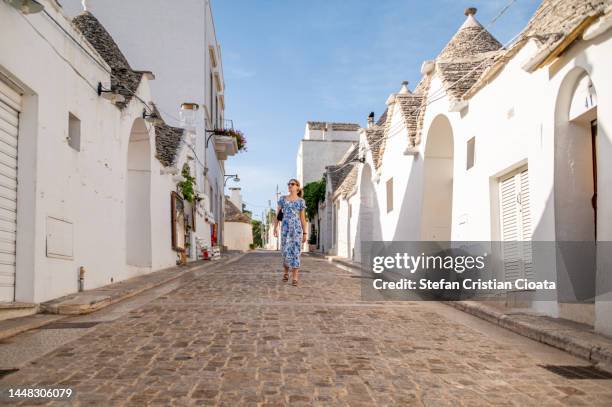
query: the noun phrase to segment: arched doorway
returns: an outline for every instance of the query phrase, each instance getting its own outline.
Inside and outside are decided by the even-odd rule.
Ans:
[[[137,119],[132,126],[129,141],[127,158],[126,223],[126,261],[128,265],[140,268],[149,268],[152,264],[151,212],[151,158],[150,135],[143,119]]]
[[[592,241],[596,239],[597,197],[597,98],[596,91],[587,73],[581,69],[576,69],[567,75],[562,84],[556,108],[555,123],[555,191],[556,239],[563,241]]]
[[[453,139],[452,128],[448,119],[443,115],[439,115],[433,121],[428,131],[424,154],[424,163],[423,194],[421,224],[421,240],[426,241],[451,241],[453,182]]]
[[[596,277],[596,253],[595,242],[597,238],[597,177],[598,155],[597,95],[596,90],[587,72],[580,68],[575,68],[567,74],[561,85],[555,111],[555,149],[554,186],[555,232],[557,243],[557,274],[560,309],[560,316],[593,325],[594,319],[594,304]]]

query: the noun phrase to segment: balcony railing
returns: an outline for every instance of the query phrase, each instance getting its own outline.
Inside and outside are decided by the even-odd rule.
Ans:
[[[233,120],[229,119],[226,119],[219,121],[219,129],[227,130],[228,129],[234,129]]]
[[[228,119],[224,119],[224,120],[213,121],[212,123],[208,123],[208,128],[212,130],[221,132],[224,130],[234,129],[233,120]]]

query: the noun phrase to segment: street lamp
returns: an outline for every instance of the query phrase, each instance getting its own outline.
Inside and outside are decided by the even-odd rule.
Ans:
[[[154,111],[150,113],[148,113],[146,109],[143,109],[142,118],[155,126],[160,126],[164,124],[166,124],[165,123],[161,117]]]
[[[116,89],[111,86],[110,89],[104,88],[101,82],[99,82],[97,90],[98,96],[101,96],[109,101],[114,104],[119,103],[125,102],[125,97],[119,93]]]
[[[233,181],[236,182],[240,182],[240,179],[237,174],[232,174],[230,175],[224,175],[224,186],[225,186],[228,179],[233,177]]]

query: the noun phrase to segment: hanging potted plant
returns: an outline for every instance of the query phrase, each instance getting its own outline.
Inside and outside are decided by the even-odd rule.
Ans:
[[[247,148],[246,143],[247,145],[246,139],[242,131],[234,129],[226,129],[224,132],[225,135],[233,137],[237,140],[238,151],[247,151]]]

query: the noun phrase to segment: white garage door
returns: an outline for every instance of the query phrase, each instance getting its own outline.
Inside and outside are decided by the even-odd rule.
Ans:
[[[15,289],[16,255],[17,197],[17,157],[18,125],[19,113],[21,105],[21,95],[0,81],[0,301],[14,301]]]

